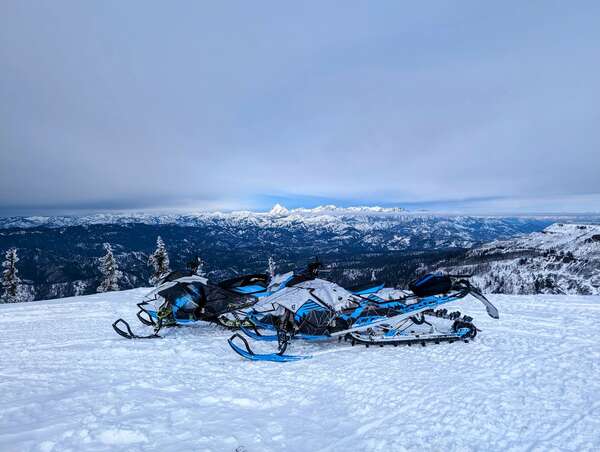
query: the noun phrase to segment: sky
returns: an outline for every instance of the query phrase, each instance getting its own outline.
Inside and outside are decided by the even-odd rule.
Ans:
[[[600,212],[600,1],[438,1],[416,2],[382,1],[249,2],[157,1],[3,0],[0,4],[0,215],[73,213],[117,210],[268,209],[275,201],[293,207],[333,203],[341,205],[372,204],[470,212]]]

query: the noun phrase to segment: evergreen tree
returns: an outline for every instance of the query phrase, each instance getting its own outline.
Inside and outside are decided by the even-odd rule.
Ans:
[[[274,259],[271,255],[268,260],[267,275],[270,277],[268,278],[273,278],[276,274],[276,264]]]
[[[100,263],[100,271],[102,274],[103,279],[100,285],[97,289],[97,292],[119,291],[118,281],[122,276],[122,272],[118,270],[118,266],[113,254],[111,245],[105,242],[104,247],[106,251],[106,255],[99,259]]]
[[[206,277],[206,273],[204,269],[204,261],[201,259],[203,258],[198,257],[197,260],[197,268],[195,272],[197,276]]]
[[[154,285],[157,284],[160,279],[165,276],[171,271],[169,267],[170,266],[169,257],[164,243],[161,237],[159,235],[157,238],[157,247],[153,254],[149,258],[148,264],[154,267],[154,271],[150,279],[150,283]]]
[[[19,260],[16,248],[12,248],[7,250],[5,255],[5,259],[2,265],[3,270],[2,274],[3,302],[10,303],[20,302],[25,300],[21,293],[20,288],[21,280],[18,275],[18,269],[16,268],[16,264]]]
[[[196,257],[189,262],[188,262],[187,266],[190,271],[194,274],[198,276],[205,277],[206,273],[204,269],[204,261],[198,256],[196,256]]]

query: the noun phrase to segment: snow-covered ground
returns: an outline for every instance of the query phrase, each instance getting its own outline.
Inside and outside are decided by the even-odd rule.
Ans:
[[[146,291],[139,290],[14,305],[0,305],[0,451],[162,450],[266,451],[423,450],[600,450],[600,296],[490,296],[502,314],[499,322],[487,317],[479,302],[464,300],[459,308],[472,316],[482,331],[474,342],[421,347],[357,348],[343,343],[293,345],[291,353],[313,353],[314,359],[293,363],[247,362],[232,352],[225,341],[230,333],[206,324],[169,331],[162,340],[129,341],[116,335],[109,325],[119,316],[134,321],[135,305]],[[133,321],[138,331],[146,328]]]

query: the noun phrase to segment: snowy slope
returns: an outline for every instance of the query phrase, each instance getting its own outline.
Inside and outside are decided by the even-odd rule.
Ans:
[[[558,223],[547,227],[543,231],[507,240],[495,241],[469,251],[462,265],[445,269],[453,273],[463,273],[474,274],[473,282],[486,292],[525,294],[529,293],[600,294],[600,225],[582,224],[566,224]]]
[[[116,335],[109,325],[119,315],[134,320],[135,304],[146,291],[140,290],[13,305],[0,305],[1,354],[0,359],[0,451],[127,450],[262,451],[415,450],[600,450],[600,296],[491,296],[502,314],[499,322],[488,318],[478,302],[462,300],[460,309],[473,316],[482,331],[474,342],[423,347],[358,348],[342,343],[293,345],[292,352],[309,352],[318,356],[311,360],[285,364],[248,362],[231,352],[226,342],[227,332],[207,324],[173,330],[162,340],[128,341]]]

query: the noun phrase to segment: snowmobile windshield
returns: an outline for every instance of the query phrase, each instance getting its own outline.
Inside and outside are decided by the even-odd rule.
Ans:
[[[176,286],[177,284],[186,283],[195,283],[206,284],[209,282],[206,278],[195,275],[190,276],[186,276],[179,278],[175,280],[169,281],[163,283],[147,294],[145,298],[148,300],[150,300],[156,297],[156,295],[170,287]]]

